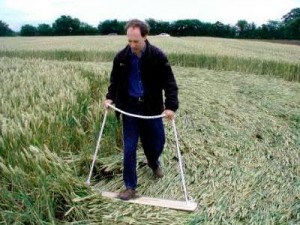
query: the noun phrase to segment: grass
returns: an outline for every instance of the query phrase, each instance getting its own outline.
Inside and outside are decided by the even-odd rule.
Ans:
[[[227,56],[209,55],[178,53],[170,53],[168,57],[172,65],[187,67],[205,68],[213,70],[228,71],[234,71],[244,73],[249,73],[261,75],[268,75],[278,77],[290,81],[295,81],[300,82],[300,67],[299,63],[291,63],[251,58],[231,57]],[[40,58],[48,60],[73,61],[112,61],[115,54],[115,52],[80,51],[61,50],[49,51],[26,51],[4,51],[0,52],[0,56],[24,58]]]
[[[111,62],[75,61],[34,58],[26,56],[22,58],[2,55],[0,59],[0,97],[0,183],[0,224],[184,224],[298,224],[300,220],[299,202],[300,182],[300,157],[299,153],[300,139],[300,83],[290,82],[270,76],[260,76],[243,72],[210,70],[191,67],[173,66],[179,87],[180,108],[177,113],[176,121],[189,195],[200,206],[193,214],[167,209],[130,204],[101,198],[99,190],[119,191],[123,188],[122,175],[122,158],[120,125],[116,120],[112,111],[109,115],[92,179],[97,191],[85,185],[103,115],[103,101],[107,86]],[[146,196],[176,199],[183,199],[178,164],[176,157],[172,127],[167,121],[165,125],[167,138],[162,163],[166,176],[161,180],[152,180],[151,172],[143,163],[144,158],[141,148],[138,152],[138,161],[139,193]]]
[[[299,84],[293,83],[257,76],[234,73],[214,72],[207,70],[175,68],[180,88],[181,107],[177,115],[177,125],[180,132],[180,141],[185,163],[185,170],[188,190],[190,195],[199,205],[199,209],[191,215],[178,214],[184,224],[297,224],[299,220],[299,149],[300,131],[296,128],[300,124],[294,119],[299,117]],[[166,124],[168,137],[163,159],[163,166],[168,175],[161,181],[153,181],[149,169],[144,167],[139,168],[140,185],[139,190],[142,195],[164,198],[183,199],[178,168],[173,145],[172,129]],[[97,185],[100,190],[122,190],[122,179],[120,174],[111,180],[103,178]],[[134,224],[142,223],[143,219],[139,214],[130,216]],[[131,206],[133,212],[142,206]],[[143,154],[139,154],[139,163],[143,160]],[[111,221],[120,219],[116,216],[107,221]],[[173,224],[182,224],[175,220]],[[283,119],[282,114],[286,115]]]
[[[80,66],[73,64],[66,64],[59,62],[51,62],[40,60],[25,60],[9,58],[1,58],[2,69],[1,74],[1,99],[6,100],[1,102],[1,149],[0,153],[1,171],[1,219],[8,224],[20,223],[55,224],[59,221],[71,221],[82,218],[87,213],[73,209],[71,213],[66,214],[67,210],[76,207],[72,200],[76,197],[84,196],[91,194],[78,178],[87,174],[90,162],[90,149],[94,147],[94,141],[102,119],[99,98],[96,99],[96,92],[100,95],[107,82],[107,73],[103,68]],[[77,168],[74,163],[66,164],[73,157],[81,158]],[[114,139],[108,139],[102,146],[107,149]]]
[[[300,58],[300,48],[292,46],[255,41],[199,37],[197,38],[190,37],[180,38],[166,38],[151,36],[150,41],[162,48],[168,55],[171,63],[178,66],[204,68],[213,70],[232,71],[262,75],[268,75],[282,78],[289,81],[300,81],[300,66],[299,62]],[[39,58],[54,60],[73,61],[106,61],[111,62],[118,49],[124,48],[124,37],[91,36],[93,37],[84,36],[82,37],[50,37],[28,38],[0,38],[3,44],[0,48],[0,57]]]
[[[282,44],[268,43],[255,40],[244,40],[202,37],[167,37],[149,36],[150,42],[160,47],[168,54],[177,53],[225,56],[243,58],[252,58],[264,60],[279,61],[294,63],[299,63],[300,58],[299,47]],[[0,50],[3,51],[51,51],[55,50],[77,52],[86,51],[115,52],[124,47],[126,40],[126,36],[78,36],[66,37],[26,37],[0,38],[1,45]]]

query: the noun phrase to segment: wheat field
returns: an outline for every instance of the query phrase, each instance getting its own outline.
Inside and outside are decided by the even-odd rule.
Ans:
[[[298,224],[300,220],[300,99],[299,67],[300,47],[251,41],[210,38],[169,38],[149,37],[150,41],[163,49],[170,58],[179,88],[180,108],[175,116],[189,197],[198,203],[197,211],[191,213],[156,207],[136,205],[102,198],[98,191],[119,191],[123,188],[122,177],[122,155],[121,124],[116,120],[113,112],[109,113],[92,179],[93,187],[87,187],[84,182],[87,178],[104,112],[103,104],[114,54],[126,44],[126,37],[116,37],[0,38],[0,57],[0,176],[0,224],[190,224]],[[142,150],[138,149],[138,192],[142,195],[154,197],[183,200],[183,195],[171,124],[165,121],[166,143],[161,160],[166,176],[161,180],[153,180],[149,169],[143,164],[144,158]],[[261,61],[270,67],[263,75],[254,71]],[[290,68],[290,74],[276,74]]]

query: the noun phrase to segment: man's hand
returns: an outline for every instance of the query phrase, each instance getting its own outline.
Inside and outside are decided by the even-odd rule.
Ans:
[[[105,109],[109,109],[109,105],[107,104],[112,104],[113,101],[111,99],[107,99],[104,101],[104,105]]]
[[[165,114],[165,118],[171,121],[172,120],[173,120],[175,116],[175,112],[171,110],[165,109],[167,110],[164,110],[163,114]]]

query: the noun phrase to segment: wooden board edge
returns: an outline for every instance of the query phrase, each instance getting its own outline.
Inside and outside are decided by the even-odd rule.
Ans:
[[[197,203],[192,201],[188,201],[188,202],[185,201],[169,200],[170,199],[153,198],[141,196],[131,200],[125,201],[124,202],[134,203],[138,204],[155,206],[168,208],[186,211],[195,211],[197,208]],[[119,193],[113,192],[109,192],[103,191],[105,192],[101,192],[102,196],[104,197],[116,199],[123,201],[117,197]]]

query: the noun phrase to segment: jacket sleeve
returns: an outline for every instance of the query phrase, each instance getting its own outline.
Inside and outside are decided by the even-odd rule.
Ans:
[[[179,107],[178,94],[178,88],[173,72],[166,56],[162,53],[160,58],[163,78],[163,86],[165,97],[165,109],[167,109],[171,110],[175,112],[178,108]]]
[[[106,99],[111,99],[114,103],[115,101],[117,88],[118,84],[118,80],[117,78],[119,71],[119,61],[116,56],[113,61],[113,65],[112,70],[110,76],[110,82],[108,88],[108,93],[106,95]]]

